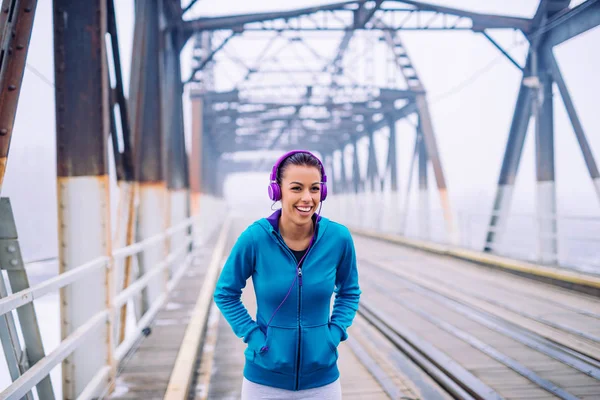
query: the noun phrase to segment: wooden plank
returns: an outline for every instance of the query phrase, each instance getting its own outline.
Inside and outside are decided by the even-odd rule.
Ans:
[[[195,369],[196,362],[199,349],[204,336],[208,313],[213,297],[214,287],[218,278],[231,221],[228,216],[224,223],[217,242],[204,280],[190,322],[187,326],[185,332],[173,369],[166,391],[164,398],[166,400],[179,400],[186,399],[190,390],[192,375]]]
[[[183,278],[172,292],[163,309],[158,312],[151,326],[151,334],[143,339],[132,354],[124,359],[120,366],[114,392],[107,398],[114,399],[162,399],[166,390],[178,350],[184,335],[187,324],[203,281],[207,265],[214,243],[206,241],[203,247],[197,250],[196,254]]]

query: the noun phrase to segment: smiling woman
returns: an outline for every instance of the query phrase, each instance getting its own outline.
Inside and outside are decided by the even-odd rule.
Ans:
[[[337,364],[339,343],[348,338],[347,329],[352,323],[358,308],[360,293],[354,245],[349,230],[344,226],[321,216],[317,211],[327,196],[327,177],[321,161],[309,152],[301,150],[287,153],[276,162],[270,175],[269,196],[273,201],[281,201],[282,207],[270,216],[254,222],[238,238],[224,267],[216,287],[214,298],[217,305],[237,336],[248,344],[244,354],[246,359],[242,389],[242,399],[256,398],[257,393],[275,399],[311,399],[315,398],[341,399],[341,391]],[[256,321],[252,319],[240,299],[242,290],[251,276],[257,303]],[[333,309],[330,314],[330,304],[332,293],[336,293]]]

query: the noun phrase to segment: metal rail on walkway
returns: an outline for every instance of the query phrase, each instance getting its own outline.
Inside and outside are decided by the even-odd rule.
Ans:
[[[134,244],[114,251],[110,257],[99,257],[56,277],[23,291],[17,292],[0,300],[0,316],[51,293],[54,293],[88,276],[96,270],[104,268],[114,269],[118,260],[135,255],[159,243],[163,243],[174,235],[187,230],[183,243],[168,254],[166,258],[139,277],[126,289],[117,294],[115,290],[108,291],[106,301],[107,307],[93,316],[65,339],[49,354],[24,373],[0,394],[0,400],[16,398],[20,398],[30,391],[39,382],[50,373],[52,369],[68,357],[74,350],[83,345],[90,334],[104,328],[109,319],[114,319],[122,306],[148,286],[151,280],[166,269],[182,255],[186,255],[184,262],[163,287],[163,292],[152,303],[125,340],[117,346],[113,340],[106,339],[108,353],[112,362],[100,369],[79,395],[77,399],[90,399],[108,390],[107,383],[114,382],[116,366],[132,347],[164,304],[169,294],[183,276],[195,252],[190,247],[199,217],[191,217],[161,233]],[[118,286],[113,282],[113,288]]]

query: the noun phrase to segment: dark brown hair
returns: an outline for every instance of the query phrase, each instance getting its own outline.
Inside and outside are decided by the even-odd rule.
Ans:
[[[283,175],[288,166],[292,165],[313,167],[317,168],[322,177],[321,164],[319,160],[314,156],[310,154],[306,153],[295,153],[284,160],[280,165],[277,172],[277,183],[281,185]]]

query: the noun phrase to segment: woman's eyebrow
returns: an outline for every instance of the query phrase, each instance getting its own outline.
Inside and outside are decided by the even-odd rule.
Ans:
[[[294,185],[294,184],[302,186],[304,186],[303,183],[294,181],[295,182],[290,182],[289,186],[290,185]],[[310,185],[315,185],[320,184],[320,181],[317,181],[313,183]]]

